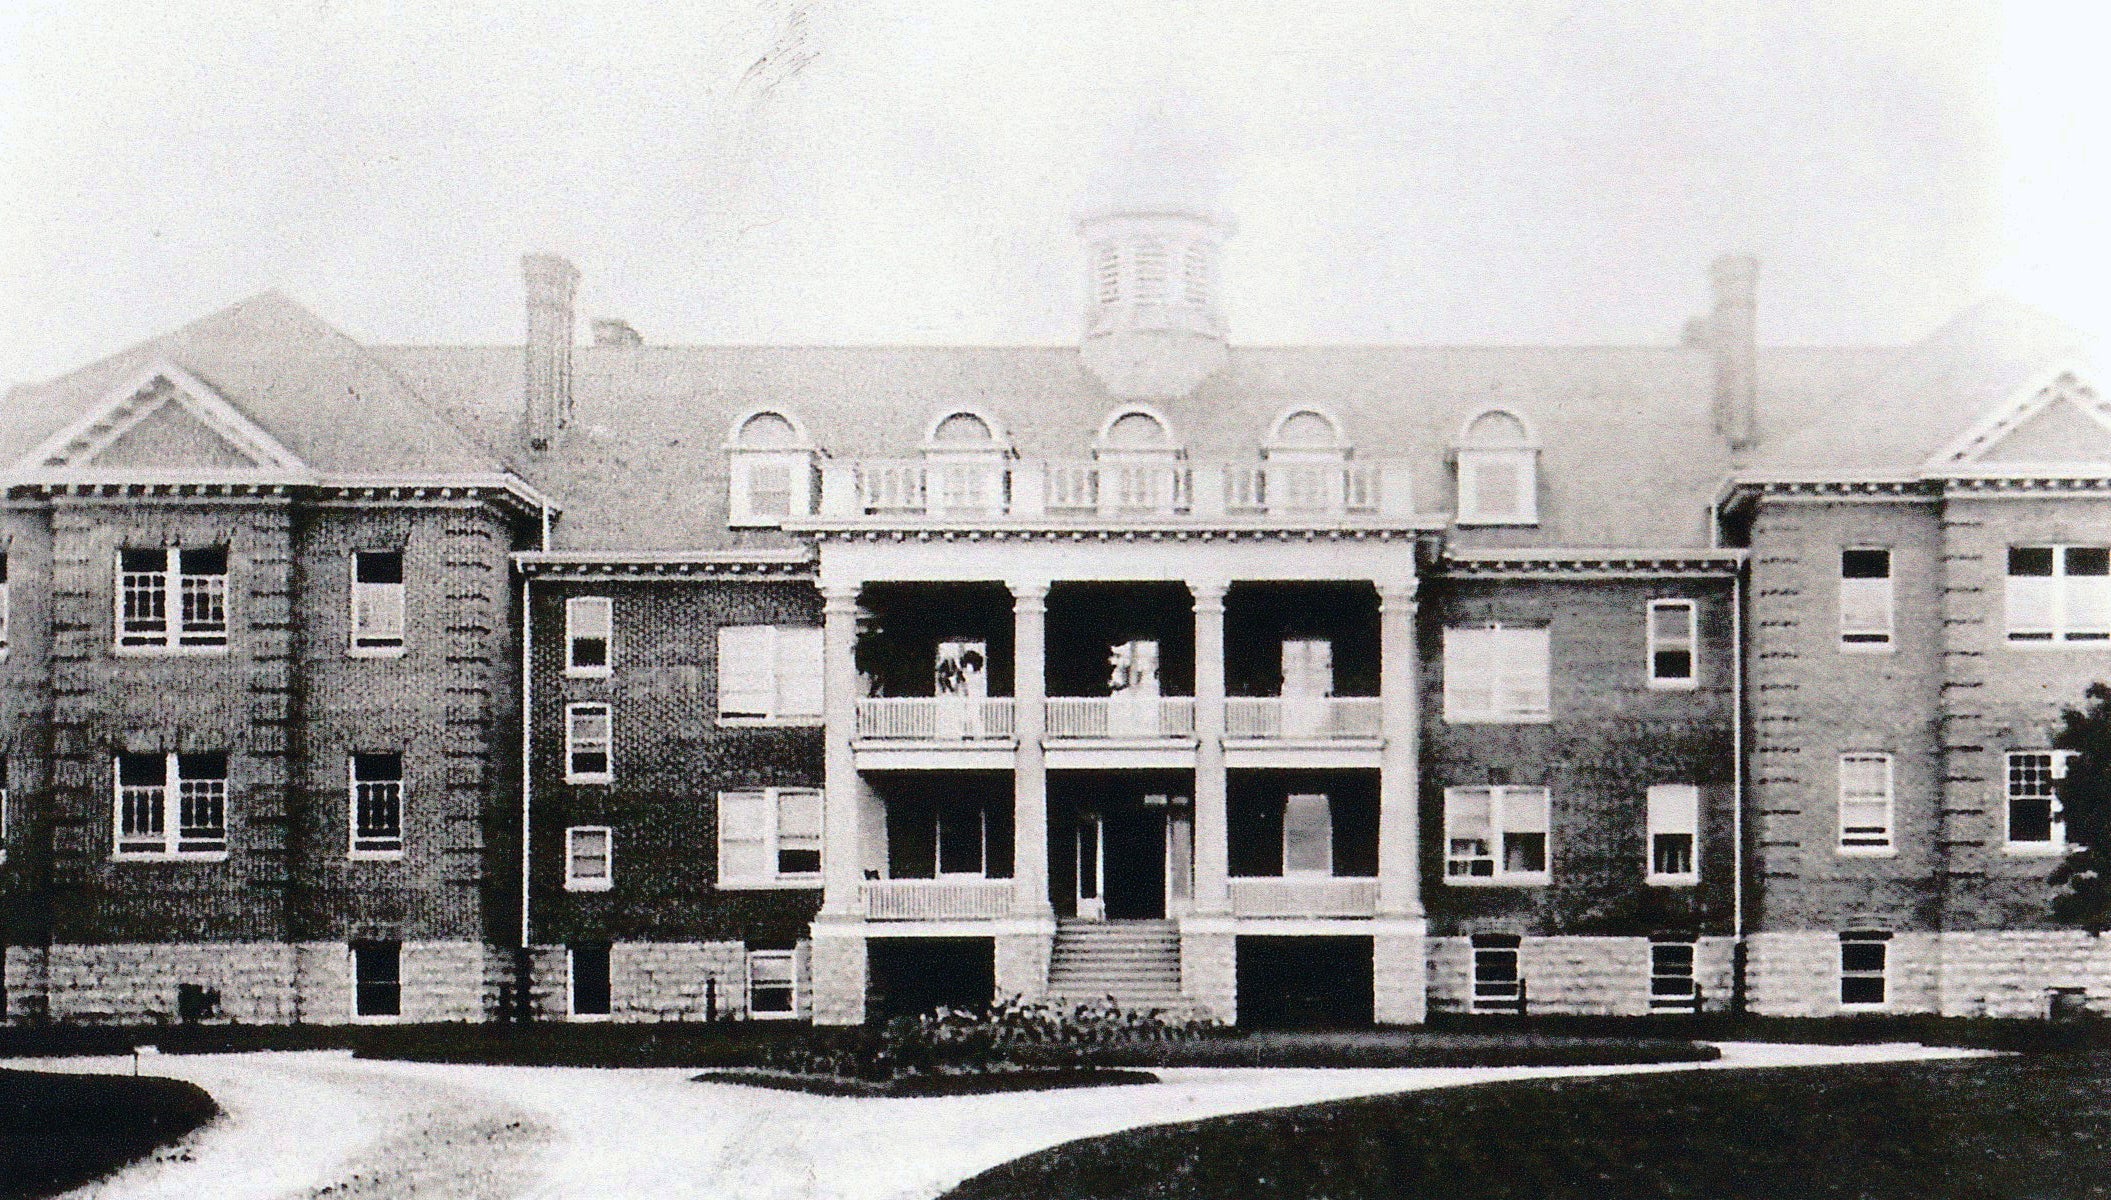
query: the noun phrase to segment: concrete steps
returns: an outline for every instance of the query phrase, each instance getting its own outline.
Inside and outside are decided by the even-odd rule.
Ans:
[[[1069,1004],[1109,999],[1125,1008],[1176,1008],[1182,1006],[1178,924],[1169,920],[1106,921],[1059,920],[1050,966],[1049,997]]]

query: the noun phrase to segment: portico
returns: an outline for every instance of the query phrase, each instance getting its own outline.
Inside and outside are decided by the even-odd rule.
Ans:
[[[1059,933],[1080,921],[1177,921],[1180,996],[1197,1011],[1234,1019],[1236,939],[1242,935],[1372,937],[1377,1019],[1396,1024],[1422,1019],[1424,925],[1417,868],[1416,542],[1433,527],[1405,521],[1364,528],[959,526],[887,528],[854,521],[816,522],[827,662],[825,902],[813,928],[816,1021],[849,1024],[862,1019],[866,938],[994,938],[999,992],[1043,995]],[[1233,874],[1233,787],[1271,796],[1271,834],[1283,843],[1254,875]],[[926,815],[976,812],[937,779],[998,779],[1009,773],[1011,809],[1002,821]],[[1002,828],[1010,862],[995,863],[986,840],[943,861],[926,847],[926,827],[958,844],[973,829]],[[878,644],[906,623],[878,612],[916,611],[917,644]],[[1011,600],[1009,629],[993,626],[996,589]],[[892,681],[857,666],[909,660]],[[922,871],[925,862],[980,865],[976,872]]]

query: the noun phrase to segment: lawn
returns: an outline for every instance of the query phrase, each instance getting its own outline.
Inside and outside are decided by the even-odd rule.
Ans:
[[[104,1175],[179,1138],[211,1120],[220,1110],[204,1091],[187,1082],[153,1077],[58,1074],[0,1070],[0,1200],[54,1195]]]
[[[1993,1200],[2111,1196],[2111,1050],[1911,1064],[1668,1074],[1604,1079],[1501,1083],[1334,1103],[1143,1129],[1067,1144],[1008,1163],[964,1182],[946,1200],[1058,1196],[1080,1200],[1182,1200],[1186,1198],[1456,1200],[1650,1200],[1679,1197],[1773,1200],[1838,1197],[1860,1200]]]

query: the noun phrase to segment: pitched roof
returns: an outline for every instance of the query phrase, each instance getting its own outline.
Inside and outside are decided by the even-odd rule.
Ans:
[[[1974,305],[1919,342],[1896,352],[1883,370],[1865,381],[1845,384],[1831,398],[1764,440],[1746,467],[1750,473],[1771,475],[1874,476],[1914,474],[1928,458],[1992,409],[2014,399],[2016,393],[2055,365],[2094,357],[2090,338],[2045,313],[2009,298],[1996,296]]]
[[[1162,407],[1190,458],[1254,461],[1275,417],[1292,406],[1315,406],[1338,417],[1358,458],[1406,458],[1412,466],[1419,509],[1435,512],[1451,508],[1449,451],[1466,419],[1490,404],[1513,408],[1533,424],[1543,448],[1542,524],[1532,529],[1458,531],[1462,545],[1706,546],[1708,505],[1731,463],[1710,422],[1711,365],[1705,351],[1675,347],[1342,347],[1233,347],[1228,368],[1188,397]],[[726,443],[734,419],[758,406],[794,413],[820,446],[837,458],[914,456],[934,418],[963,406],[986,410],[1009,430],[1022,456],[1084,459],[1115,400],[1087,373],[1070,347],[595,347],[574,350],[574,430],[552,453],[516,465],[565,509],[554,541],[564,548],[661,549],[783,544],[779,534],[726,528]],[[520,419],[522,351],[519,347],[384,347],[372,352],[494,444],[509,443]],[[1884,361],[1887,351],[1825,349],[1762,352],[1763,424],[1822,408],[1823,399]]]
[[[171,364],[191,374],[315,471],[331,474],[453,475],[501,471],[501,460],[433,406],[375,356],[285,295],[271,290],[56,379],[10,389],[0,409],[0,462],[14,462],[45,440],[113,399],[112,391],[130,386],[158,364]]]

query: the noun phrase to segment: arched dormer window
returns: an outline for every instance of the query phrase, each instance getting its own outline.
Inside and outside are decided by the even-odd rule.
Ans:
[[[1458,481],[1456,522],[1461,525],[1537,525],[1537,462],[1539,447],[1532,430],[1522,416],[1503,408],[1486,408],[1473,415],[1463,424],[1456,450]]]
[[[1005,506],[1006,461],[1011,457],[1011,448],[1002,424],[991,414],[978,409],[964,408],[941,412],[928,426],[924,446],[926,504],[930,512],[941,514],[980,514],[1001,511]]]
[[[1133,405],[1114,410],[1103,423],[1095,444],[1095,457],[1103,458],[1110,455],[1133,456],[1178,457],[1180,452],[1173,442],[1170,424],[1156,409],[1145,405]]]
[[[791,414],[775,409],[757,409],[741,415],[732,424],[727,445],[729,464],[728,491],[728,524],[736,527],[775,526],[787,517],[808,516],[814,511],[814,469],[816,450],[803,425]]]
[[[1296,407],[1283,411],[1271,425],[1261,449],[1265,482],[1260,495],[1249,499],[1235,484],[1234,500],[1242,505],[1254,500],[1264,500],[1267,511],[1281,513],[1321,513],[1338,511],[1357,498],[1349,496],[1351,479],[1345,467],[1350,451],[1337,418],[1316,407]]]

